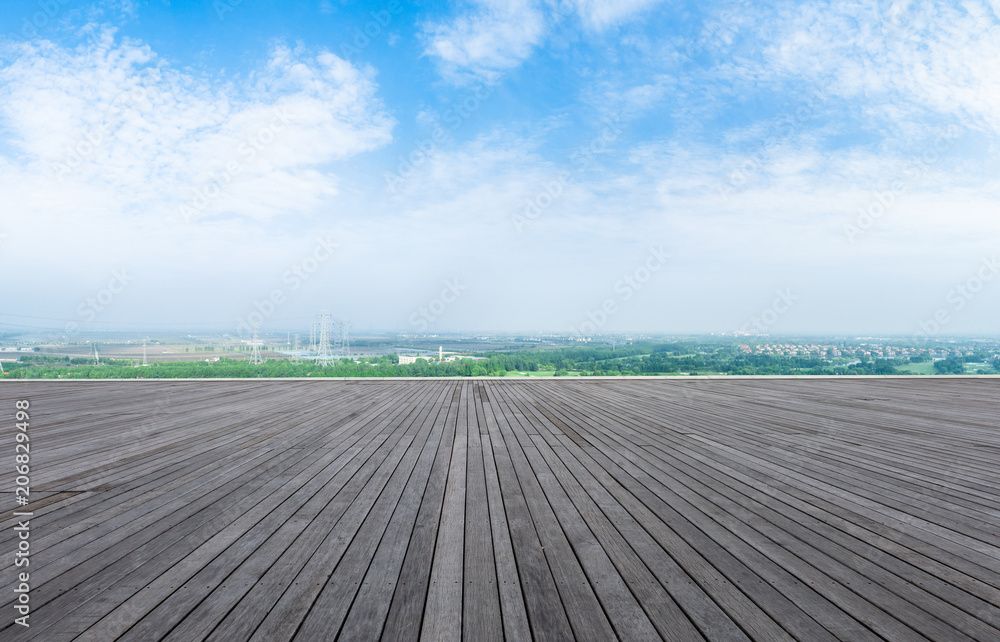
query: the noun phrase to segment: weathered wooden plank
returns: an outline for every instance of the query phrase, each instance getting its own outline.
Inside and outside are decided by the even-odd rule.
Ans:
[[[189,640],[204,639],[230,610],[241,599],[272,569],[290,575],[295,571],[289,566],[274,568],[275,561],[287,548],[296,546],[297,539],[334,493],[324,488],[296,513],[294,518],[282,524],[278,530],[238,568],[225,579],[224,590],[216,589],[203,600],[174,628],[166,639]],[[160,608],[166,607],[173,617],[177,617],[178,605],[168,605],[164,603]],[[146,624],[147,617],[139,625]],[[150,630],[158,630],[153,625]]]
[[[466,387],[467,393],[464,398],[467,418],[467,445],[463,589],[463,638],[467,640],[504,640],[503,627],[493,545],[492,523],[490,519],[479,415],[476,399],[480,394],[478,384],[473,384]]]
[[[865,626],[825,598],[821,590],[801,581],[793,574],[743,541],[739,535],[728,530],[699,508],[700,501],[693,504],[677,493],[645,465],[636,465],[642,454],[640,448],[630,451],[614,439],[617,435],[609,429],[605,432],[589,432],[587,437],[600,446],[588,446],[585,450],[625,485],[696,549],[712,555],[714,565],[756,603],[759,607],[777,620],[794,636],[809,639],[835,639],[829,631],[849,635],[853,640],[878,639]],[[629,482],[622,474],[634,479]],[[733,557],[738,558],[739,563],[734,563]]]
[[[428,439],[383,537],[376,551],[341,631],[340,638],[361,640],[376,639],[381,635],[401,573],[404,559],[408,551],[422,498],[427,491],[435,463],[442,448],[445,418],[448,410],[449,389],[443,388],[433,408],[431,435]]]
[[[370,566],[373,557],[397,508],[401,497],[414,469],[421,457],[428,462],[435,449],[432,432],[435,420],[430,411],[435,411],[440,399],[427,407],[412,422],[417,427],[415,434],[404,455],[399,461],[381,492],[344,552],[322,590],[312,604],[310,610],[296,632],[295,639],[304,640],[327,639],[337,635]],[[385,576],[381,573],[372,579],[380,584],[385,581]],[[384,594],[387,602],[389,594],[387,590]]]
[[[105,639],[122,634],[154,609],[178,587],[187,583],[218,556],[246,536],[246,549],[251,550],[272,529],[291,517],[322,488],[330,488],[332,493],[349,495],[342,503],[349,506],[356,495],[358,486],[372,477],[375,481],[366,488],[378,487],[406,449],[394,447],[406,435],[393,431],[393,424],[386,420],[381,440],[373,440],[343,466],[337,465],[325,467],[326,474],[318,477],[315,472],[305,479],[289,481],[285,486],[286,492],[277,493],[255,506],[192,553],[188,557],[124,602],[83,634],[80,639]],[[412,412],[411,404],[407,404],[400,414]],[[218,569],[214,567],[207,572],[218,578]],[[261,520],[266,520],[258,530],[250,532]],[[188,591],[193,591],[197,584],[188,584]],[[366,512],[370,506],[363,503],[359,504]],[[241,549],[235,547],[232,552],[239,556]],[[345,477],[355,483],[342,484]],[[323,502],[313,501],[322,506]]]
[[[509,433],[510,429],[501,400],[496,398],[496,389],[487,383],[494,421],[486,423],[488,430],[515,561],[527,615],[530,619],[530,633],[537,640],[569,640],[574,638],[567,614],[561,600],[554,575],[551,570],[514,467],[513,461],[503,435]],[[509,622],[523,632],[523,626],[515,619]]]
[[[517,568],[498,470],[498,466],[494,455],[491,434],[497,434],[498,429],[485,384],[477,384],[476,409],[481,438],[485,482],[494,558],[491,562],[495,565],[498,593],[502,617],[504,638],[508,640],[531,640],[531,632]]]
[[[405,418],[418,411],[414,405],[403,412],[404,418],[388,428],[393,429],[392,446],[386,449],[385,453],[359,469],[325,507],[320,515],[311,520],[304,542],[311,552],[305,564],[277,600],[251,638],[270,641],[292,639],[315,600],[336,568],[338,562],[360,528],[379,495],[385,487],[415,437],[419,426]]]
[[[545,491],[598,597],[604,605],[610,621],[621,639],[654,639],[658,635],[668,640],[693,640],[704,639],[630,548],[621,541],[621,537],[552,451],[542,434],[525,437],[523,444],[532,444],[525,452],[539,479],[552,478],[555,483],[547,486]],[[519,400],[526,415],[534,415],[539,431],[549,432],[553,428],[540,420],[532,401],[526,398],[524,388],[511,392]],[[571,430],[565,423],[559,429]],[[654,618],[661,626],[653,625]]]
[[[210,639],[226,640],[237,639],[248,639],[254,632],[300,571],[310,560],[322,541],[329,534],[329,526],[346,507],[341,502],[327,505],[323,510],[281,555],[259,581],[255,583],[210,635]],[[385,421],[376,416],[376,421],[367,421],[374,426],[374,432],[381,435],[394,424]],[[386,409],[386,415],[390,420],[401,412],[401,408],[390,404]]]
[[[497,388],[496,401],[512,421],[501,425],[501,432],[517,474],[521,491],[526,501],[550,569],[559,589],[560,597],[574,635],[578,638],[612,640],[618,637],[565,532],[558,518],[556,509],[550,504],[542,485],[553,484],[532,468],[527,451],[534,450],[534,446],[523,447],[516,435],[519,430],[526,436],[539,434],[537,430],[521,431],[521,426],[528,421],[516,404],[512,403],[503,388]],[[635,615],[634,610],[629,609],[624,620]],[[642,625],[632,620],[628,624]]]
[[[1000,636],[1000,446],[995,382],[986,380],[882,379],[666,379],[547,380],[0,382],[0,405],[22,397],[32,398],[32,628],[0,622],[3,640],[138,639],[216,640],[361,639],[504,639],[642,638],[744,640],[920,638],[993,640]],[[0,608],[11,609],[14,519],[0,516]]]
[[[438,420],[443,420],[444,436],[439,445],[429,481],[422,499],[395,590],[383,630],[383,639],[403,641],[419,639],[421,628],[425,601],[429,584],[440,517],[456,434],[458,403],[448,403]],[[453,398],[454,389],[454,384],[445,391],[449,398]]]
[[[464,383],[456,388],[453,402],[458,406],[456,430],[448,477],[442,509],[422,624],[421,638],[440,641],[460,640],[462,635],[462,607],[464,560],[464,547],[468,437],[468,410],[463,401],[468,392]]]

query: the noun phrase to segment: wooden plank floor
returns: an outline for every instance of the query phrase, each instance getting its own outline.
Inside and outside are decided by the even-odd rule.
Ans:
[[[985,379],[878,378],[709,380],[667,378],[607,380],[512,380],[3,382],[0,386],[1,443],[9,450],[2,488],[6,511],[0,537],[0,640],[457,640],[1000,640],[1000,381]],[[31,517],[30,629],[15,625],[14,487],[14,399],[30,399],[31,475]]]

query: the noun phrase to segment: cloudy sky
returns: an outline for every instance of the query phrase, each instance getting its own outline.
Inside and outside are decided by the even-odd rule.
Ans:
[[[409,2],[178,0],[7,0],[0,18],[0,332],[32,323],[105,330],[146,323],[231,330],[256,312],[264,330],[304,327],[323,308],[363,329],[719,332],[762,327],[770,333],[997,333],[1000,317],[1000,149],[1000,2],[693,3],[632,0]]]

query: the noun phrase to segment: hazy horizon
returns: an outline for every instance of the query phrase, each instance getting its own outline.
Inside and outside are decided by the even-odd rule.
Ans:
[[[287,7],[260,3],[109,0],[71,3],[13,0],[0,17],[0,255],[5,261],[0,332],[18,332],[32,316],[75,332],[160,325],[234,332],[257,316],[262,333],[304,327],[323,309],[364,329],[420,333],[511,327],[562,333],[700,335],[748,329],[776,335],[935,337],[1000,336],[999,174],[1000,80],[989,62],[1000,58],[1000,7],[994,2],[855,5],[778,3],[764,7],[745,3],[671,4],[651,0],[429,4],[304,1]]]

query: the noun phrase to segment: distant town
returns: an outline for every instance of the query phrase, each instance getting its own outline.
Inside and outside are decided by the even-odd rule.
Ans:
[[[437,334],[375,333],[349,337],[346,332],[321,338],[315,333],[304,336],[290,332],[245,336],[205,333],[86,333],[57,337],[29,332],[0,335],[0,378],[36,378],[326,377],[399,377],[478,376],[534,377],[563,376],[825,375],[1000,375],[1000,339],[982,338],[804,337],[776,337],[743,335],[665,336],[634,334],[588,336],[516,333],[449,333]]]

